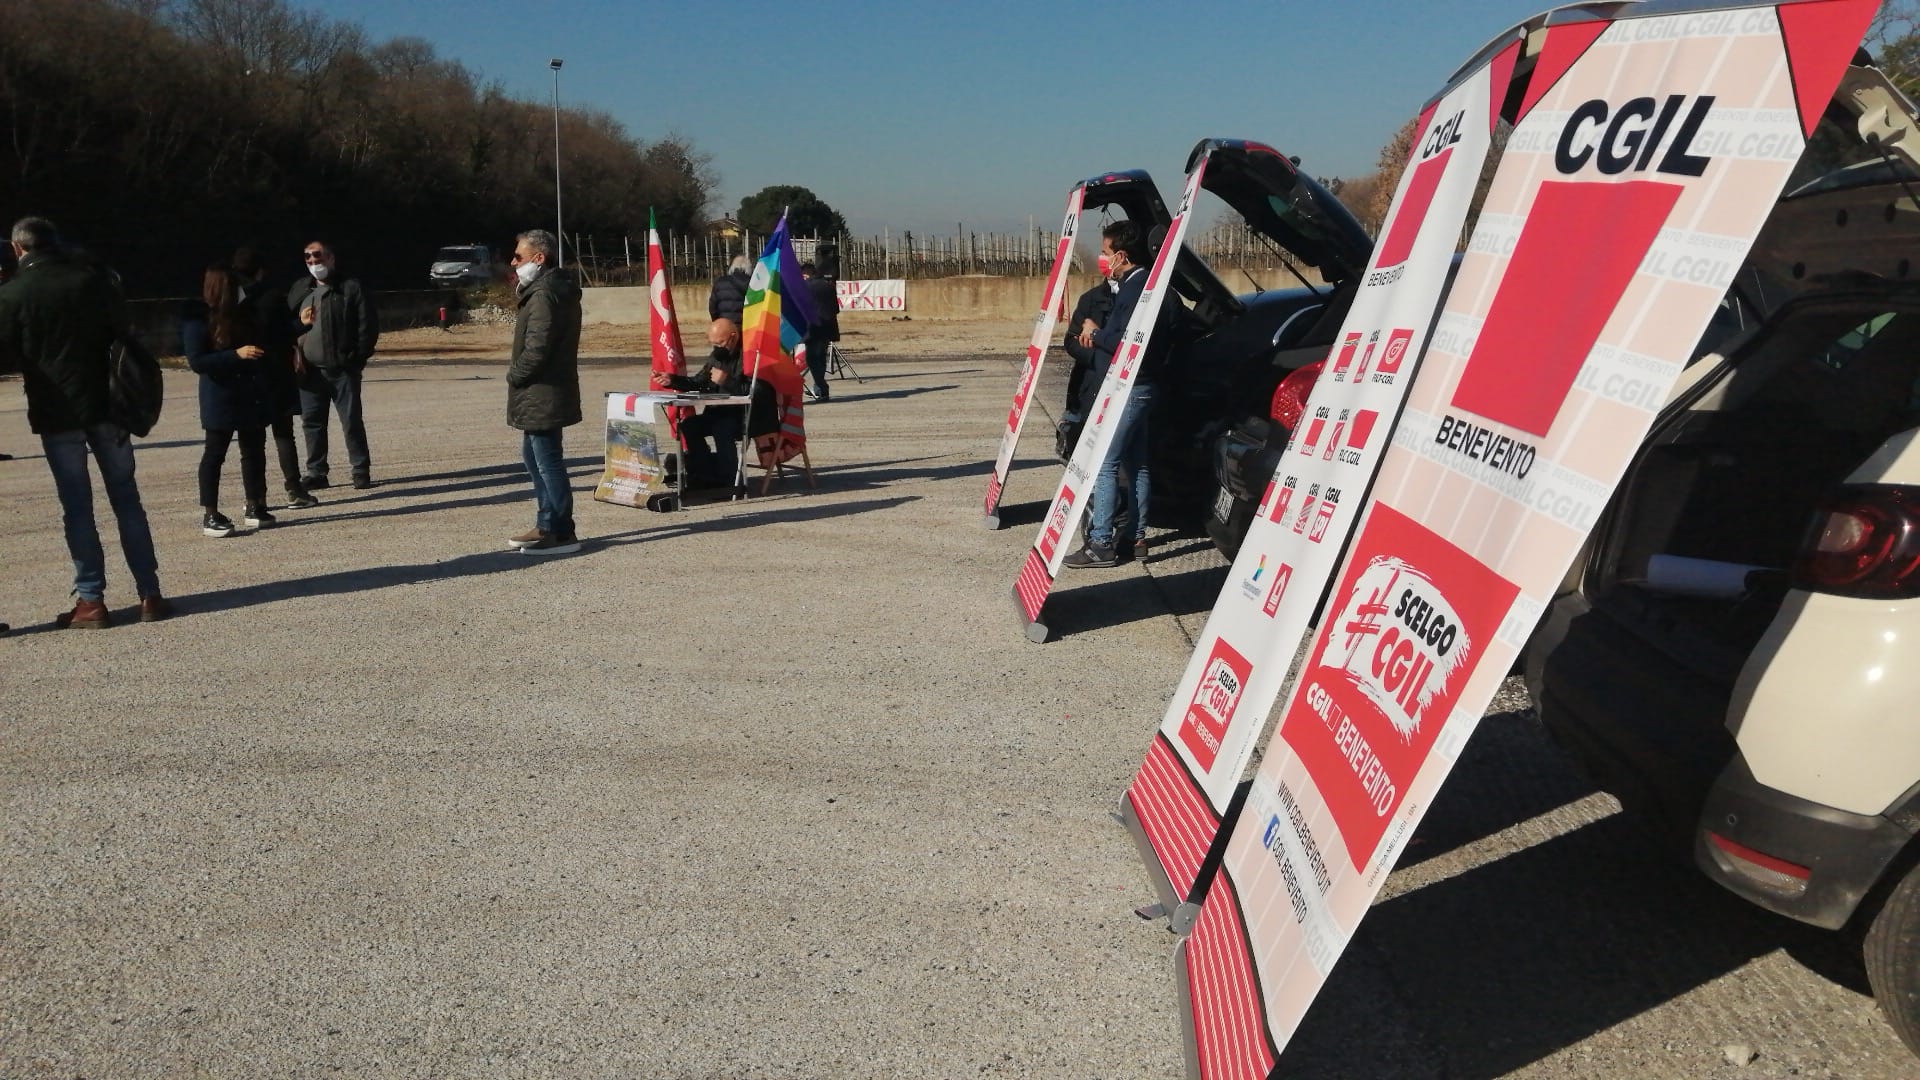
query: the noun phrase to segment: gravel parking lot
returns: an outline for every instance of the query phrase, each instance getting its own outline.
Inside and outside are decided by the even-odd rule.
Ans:
[[[1184,1070],[1165,931],[1130,914],[1150,896],[1131,843],[1111,819],[1226,570],[1201,538],[1163,538],[1151,563],[1064,578],[1048,613],[1054,642],[1024,640],[1009,589],[1058,472],[1038,415],[1007,491],[1010,529],[982,531],[979,506],[1026,330],[904,324],[854,339],[862,375],[807,415],[819,490],[788,481],[770,497],[661,515],[590,502],[600,445],[595,421],[568,431],[585,551],[555,560],[512,555],[502,541],[531,524],[531,496],[504,413],[498,331],[406,337],[369,372],[366,393],[378,488],[320,492],[325,504],[257,535],[201,538],[192,480],[200,446],[190,376],[173,377],[163,425],[139,447],[139,470],[177,620],[87,633],[50,628],[70,581],[57,504],[15,381],[0,385],[0,469],[1,643],[0,1077],[1172,1077]],[[1568,767],[1510,692],[1496,706],[1281,1066],[1288,1077],[1905,1077],[1920,1071],[1877,1014],[1843,942],[1762,914],[1650,853],[1640,834]],[[645,376],[605,341],[582,377],[592,417],[601,393],[639,388]],[[109,604],[126,616],[135,601],[109,527]]]

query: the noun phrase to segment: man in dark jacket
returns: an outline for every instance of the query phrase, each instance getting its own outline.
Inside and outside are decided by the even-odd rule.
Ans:
[[[743,406],[710,405],[689,414],[680,421],[679,432],[685,448],[687,464],[685,476],[688,488],[730,486],[738,480],[738,448],[745,419]],[[739,328],[729,320],[722,319],[711,323],[708,337],[713,349],[706,364],[692,376],[672,376],[674,390],[712,394],[745,395],[749,384],[743,376]]]
[[[709,316],[711,320],[725,319],[737,327],[742,325],[744,302],[750,280],[751,261],[744,255],[734,257],[726,274],[716,279],[712,284],[709,301]]]
[[[523,432],[523,458],[534,487],[537,514],[535,530],[509,539],[509,546],[529,555],[567,554],[580,550],[573,517],[573,495],[564,460],[563,429],[582,420],[577,357],[581,330],[581,289],[571,273],[554,267],[556,239],[544,229],[519,234],[512,259],[517,281],[517,316],[509,370],[507,410],[509,424]]]
[[[1113,421],[1114,432],[1093,484],[1086,544],[1062,561],[1069,568],[1111,567],[1119,561],[1119,548],[1124,542],[1138,558],[1145,558],[1147,517],[1150,495],[1148,423],[1158,379],[1171,351],[1178,300],[1162,303],[1135,372],[1132,387],[1121,415]],[[1107,321],[1091,336],[1095,362],[1087,377],[1093,381],[1086,400],[1096,405],[1107,370],[1121,349],[1127,325],[1143,293],[1148,271],[1148,245],[1138,222],[1120,220],[1103,228],[1101,253],[1109,259],[1112,275],[1119,283]],[[1119,479],[1124,473],[1129,479],[1125,492],[1131,505],[1131,542],[1115,536],[1123,490]]]
[[[829,390],[826,380],[830,343],[839,341],[837,286],[833,277],[817,273],[814,262],[803,262],[800,268],[808,291],[816,321],[809,327],[806,339],[807,363],[813,379],[816,399],[821,402],[829,401]]]
[[[1080,296],[1067,323],[1064,341],[1065,350],[1074,362],[1068,377],[1065,407],[1057,431],[1056,450],[1063,460],[1071,457],[1086,416],[1083,398],[1091,396],[1088,376],[1095,363],[1093,336],[1107,323],[1117,285],[1109,276],[1108,260],[1103,255],[1099,262],[1101,280]]]
[[[303,255],[310,276],[289,289],[288,306],[299,317],[300,394],[307,453],[307,473],[301,484],[307,490],[329,487],[327,418],[330,406],[338,411],[356,489],[372,488],[370,457],[365,428],[361,391],[364,368],[375,350],[379,334],[378,316],[372,300],[355,279],[340,274],[335,253],[327,242],[308,242]]]
[[[23,372],[30,428],[40,436],[62,509],[65,537],[75,569],[75,607],[55,619],[58,625],[80,629],[109,627],[113,619],[105,605],[105,558],[95,522],[88,456],[96,459],[118,526],[122,549],[140,596],[140,621],[156,621],[172,613],[161,591],[153,542],[135,477],[135,460],[128,431],[113,419],[109,403],[110,348],[129,329],[125,302],[116,282],[104,268],[62,250],[52,222],[28,216],[11,227],[11,247],[21,261],[17,278],[0,291],[0,369],[18,368]]]

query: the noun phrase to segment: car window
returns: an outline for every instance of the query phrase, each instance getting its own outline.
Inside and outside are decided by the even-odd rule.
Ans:
[[[479,249],[470,247],[448,247],[441,249],[435,257],[435,261],[477,262],[483,260]]]

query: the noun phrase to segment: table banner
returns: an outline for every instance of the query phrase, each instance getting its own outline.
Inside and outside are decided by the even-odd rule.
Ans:
[[[1070,191],[1055,257],[1047,278],[1040,311],[1036,317],[1023,368],[1008,416],[994,470],[990,478],[985,498],[984,525],[996,530],[1000,525],[999,508],[1005,484],[1029,408],[1031,395],[1036,386],[1066,294],[1074,240],[1081,214],[1085,184],[1079,184]]]
[[[1091,417],[1086,422],[1058,490],[1042,522],[1040,532],[1014,585],[1014,597],[1026,624],[1029,640],[1044,641],[1047,631],[1039,618],[1063,559],[1076,543],[1095,477],[1113,439],[1114,431],[1130,397],[1138,367],[1161,307],[1171,289],[1171,269],[1181,248],[1211,152],[1194,163],[1180,202],[1123,333],[1121,347],[1107,367]],[[1041,318],[1050,319],[1058,304],[1050,306]]]
[[[1203,872],[1229,806],[1366,494],[1413,376],[1440,299],[1518,51],[1518,40],[1423,110],[1412,152],[1361,285],[1215,605],[1135,779],[1120,802],[1120,817],[1135,836],[1161,904],[1182,931],[1205,884]]]
[[[1192,933],[1176,947],[1176,976],[1186,1005],[1194,1076],[1264,1078],[1355,931],[1599,515],[1768,214],[1878,5],[1871,0],[1813,0],[1805,3],[1640,16],[1628,5],[1610,22],[1572,13],[1550,23],[1506,150],[1301,674],[1291,690]],[[1610,395],[1628,370],[1653,391]]]
[[[673,400],[677,396],[670,392],[629,394],[613,393],[606,394],[606,425],[603,473],[595,489],[594,500],[638,508],[644,507],[649,496],[674,491],[673,487],[666,482],[662,451],[655,419],[656,405]]]

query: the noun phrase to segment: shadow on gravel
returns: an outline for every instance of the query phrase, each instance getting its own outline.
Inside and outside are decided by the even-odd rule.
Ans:
[[[838,387],[850,383],[857,386],[863,383],[905,378],[918,378],[965,375],[980,373],[987,369],[972,368],[925,372],[917,371],[913,372],[867,375],[859,379],[845,379],[840,376],[834,376],[829,384],[833,387]],[[857,356],[853,358],[856,364],[870,362]],[[873,362],[879,362],[876,358]]]
[[[849,503],[788,506],[712,519],[670,523],[585,539],[580,554],[549,559],[528,557],[506,549],[493,549],[429,563],[370,567],[173,597],[180,616],[204,615],[306,596],[347,594],[448,579],[505,573],[560,562],[585,559],[602,550],[684,535],[724,532],[764,525],[825,519],[885,510],[919,499],[914,495]]]
[[[1615,814],[1517,853],[1376,905],[1299,1029],[1275,1076],[1429,1076],[1468,1080],[1505,1076],[1742,968],[1777,949],[1819,952],[1844,969],[1844,939],[1769,915],[1716,887],[1688,868],[1650,858],[1642,829]],[[1728,1027],[1684,1032],[1685,1051],[1707,1055],[1726,1042],[1764,1042],[1772,1033],[1767,1017],[1730,1018]],[[1704,1061],[1675,1056],[1671,1075],[1699,1075]]]
[[[932,393],[958,389],[958,384],[942,384],[944,385],[903,388],[895,390],[873,392],[843,391],[822,407],[830,408],[837,404],[864,401],[887,399],[902,399]]]
[[[1228,567],[1216,566],[1165,574],[1128,573],[1128,563],[1119,568],[1080,571],[1064,570],[1047,602],[1043,620],[1057,639],[1151,618],[1210,611],[1227,575]],[[1078,588],[1078,577],[1105,575],[1105,579]]]

